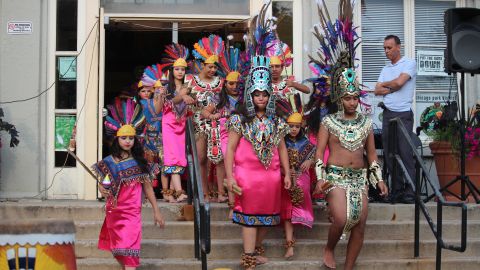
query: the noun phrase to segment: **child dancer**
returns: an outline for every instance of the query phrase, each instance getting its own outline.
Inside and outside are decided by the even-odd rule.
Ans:
[[[111,155],[93,165],[94,170],[105,185],[99,185],[100,192],[107,198],[106,205],[106,216],[100,233],[98,245],[99,249],[111,251],[113,255],[124,269],[129,270],[136,269],[140,263],[140,249],[142,234],[142,223],[141,216],[143,193],[152,206],[154,217],[154,222],[163,228],[165,223],[157,205],[151,182],[152,177],[158,173],[159,169],[157,164],[148,164],[144,157],[143,148],[136,136],[136,128],[140,127],[144,118],[141,112],[140,106],[135,106],[133,100],[128,100],[118,106],[109,106],[112,117],[108,116],[105,123],[107,134],[114,134],[115,138],[111,147]]]
[[[146,122],[145,128],[143,136],[143,141],[145,156],[148,162],[152,162],[161,166],[163,162],[162,137],[162,114],[161,110],[163,99],[160,93],[163,88],[160,80],[162,76],[161,65],[156,64],[145,68],[145,69],[141,79],[138,84],[138,91],[139,101],[142,106],[143,112],[145,116]],[[167,194],[163,194],[164,199],[169,202],[173,198]],[[158,187],[158,180],[154,179],[154,187]],[[166,181],[165,177],[161,176],[162,180],[162,183]],[[164,190],[167,187],[163,186]]]
[[[288,153],[291,175],[292,173],[292,187],[287,191],[282,191],[282,218],[284,225],[286,240],[285,249],[286,247],[285,259],[291,259],[294,254],[293,248],[295,244],[294,233],[294,224],[300,224],[312,229],[314,219],[312,206],[311,191],[311,182],[310,169],[314,159],[315,153],[315,147],[304,134],[302,126],[303,121],[301,111],[301,102],[300,97],[297,93],[293,98],[295,102],[290,103],[281,100],[277,101],[277,106],[281,106],[288,110],[289,114],[287,121],[290,128],[290,133],[285,137],[285,141]]]
[[[183,83],[187,66],[188,50],[185,46],[178,44],[173,44],[166,47],[165,52],[165,56],[161,62],[168,68],[169,77],[166,96],[163,106],[163,117],[162,126],[164,147],[163,145],[164,157],[163,175],[171,175],[171,184],[174,190],[168,191],[171,196],[173,191],[176,202],[183,202],[187,197],[181,185],[180,175],[183,174],[187,165],[185,140],[186,122],[189,111],[188,104],[193,104],[194,100],[189,95],[187,87]]]
[[[228,148],[225,164],[229,191],[234,192],[236,185],[242,189],[241,195],[235,197],[235,203],[233,215],[233,222],[242,225],[243,249],[241,264],[246,269],[253,269],[257,263],[266,263],[266,258],[262,256],[264,252],[262,244],[266,231],[266,227],[277,226],[280,222],[280,204],[282,187],[289,190],[291,184],[287,151],[283,137],[288,133],[288,127],[283,119],[275,115],[275,101],[271,98],[272,92],[269,68],[269,59],[263,56],[255,56],[252,60],[252,64],[244,95],[245,102],[244,107],[239,109],[239,113],[231,116],[228,122],[229,132]],[[280,167],[282,168],[285,174],[282,182]]]

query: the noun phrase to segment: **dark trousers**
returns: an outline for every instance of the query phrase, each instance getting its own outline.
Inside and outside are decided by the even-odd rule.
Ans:
[[[386,109],[383,111],[382,132],[382,138],[385,160],[389,173],[392,177],[392,169],[394,160],[389,155],[389,150],[388,139],[393,131],[389,131],[389,121],[394,118],[399,118],[402,122],[408,132],[412,132],[413,126],[413,111],[400,112],[396,112]],[[399,136],[398,138],[397,147],[400,156],[412,181],[415,179],[415,169],[412,149],[411,149],[406,140]],[[392,184],[391,190],[392,196],[402,196],[402,194],[412,196],[414,195],[412,187],[408,184],[404,178],[400,168],[399,168],[396,182],[392,181],[391,186]]]

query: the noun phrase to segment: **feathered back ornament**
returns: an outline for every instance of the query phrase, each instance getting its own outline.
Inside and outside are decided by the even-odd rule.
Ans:
[[[250,58],[256,55],[265,55],[269,47],[269,43],[271,45],[272,41],[276,39],[276,23],[274,19],[267,17],[267,12],[272,1],[268,1],[268,3],[264,4],[261,9],[258,15],[256,15],[251,19],[249,28],[248,33],[245,40],[246,44],[247,51],[250,56]]]
[[[194,49],[192,53],[197,60],[201,60],[206,64],[212,64],[216,63],[224,52],[224,43],[221,37],[217,35],[212,34],[208,37],[204,37],[194,44]]]
[[[133,99],[123,99],[116,97],[113,104],[107,105],[110,114],[106,116],[106,120],[104,123],[107,135],[112,136],[133,136],[141,133],[142,129],[145,119],[145,117],[142,111],[141,105],[136,103]]]
[[[225,51],[224,55],[219,59],[219,72],[220,76],[225,77],[227,81],[238,81],[242,80],[242,60],[240,56],[240,49],[231,47]]]
[[[177,67],[183,67],[187,68],[188,64],[187,60],[189,56],[189,49],[182,45],[177,43],[174,43],[166,46],[165,49],[161,62],[164,67],[164,68]]]
[[[303,119],[303,108],[301,100],[300,94],[296,94],[290,95],[288,99],[280,99],[276,100],[276,109],[278,114],[283,116],[287,121],[287,123],[294,123],[301,124]]]
[[[165,65],[159,64],[158,63],[151,66],[149,66],[145,68],[140,81],[138,84],[138,87],[160,87],[164,81],[168,81],[168,73],[165,73],[162,71],[165,67]]]
[[[267,45],[266,54],[269,58],[270,56],[270,61],[271,65],[283,65],[286,67],[290,66],[292,64],[293,60],[291,51],[287,44],[278,39],[274,39],[268,44]]]
[[[313,34],[318,40],[321,46],[316,51],[316,57],[309,55],[311,66],[316,74],[322,76],[327,75],[330,79],[332,101],[338,102],[341,97],[346,94],[361,94],[360,85],[357,80],[356,72],[354,71],[355,51],[360,43],[359,38],[353,26],[353,17],[354,1],[350,0],[340,0],[339,5],[339,17],[334,22],[330,17],[328,10],[324,1],[317,1],[317,5],[320,22],[314,26]]]

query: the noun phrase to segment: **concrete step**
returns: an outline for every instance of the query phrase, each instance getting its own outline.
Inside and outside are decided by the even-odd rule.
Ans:
[[[358,270],[435,270],[435,260],[432,258],[408,259],[395,259],[386,261],[377,259],[367,260],[360,258],[357,262],[355,269]],[[201,269],[201,263],[193,259],[189,260],[167,259],[163,260],[159,259],[141,259],[141,266],[137,269],[142,270],[197,270]],[[296,260],[286,261],[282,259],[272,259],[267,264],[256,266],[260,270],[264,269],[287,270],[310,270],[327,269],[321,268],[322,264],[320,258],[316,259],[312,258],[308,260]],[[118,263],[112,258],[110,259],[77,259],[77,270],[119,270]],[[480,259],[476,258],[460,257],[462,258],[444,258],[442,261],[442,269],[447,270],[453,269],[472,270],[478,270],[480,267]],[[233,259],[231,260],[224,260],[208,261],[208,269],[222,268],[229,268],[232,270],[239,270],[243,269],[239,265],[239,259]],[[342,269],[344,264],[340,261],[345,258],[337,258],[337,268]]]
[[[357,270],[435,270],[435,260],[431,258],[413,259],[398,259],[382,260],[374,259],[366,260],[360,258],[357,262],[354,269]],[[266,264],[258,266],[256,269],[261,270],[265,269],[286,270],[309,270],[328,269],[321,264],[321,259],[313,260],[311,258],[308,260],[296,260],[286,261],[282,259],[272,260]],[[442,270],[449,270],[458,269],[467,270],[478,270],[480,267],[480,259],[476,258],[446,258],[442,260]],[[208,269],[213,269],[222,267],[229,268],[232,270],[239,270],[243,269],[239,265],[239,260],[219,260],[215,261],[209,262]],[[343,269],[344,266],[343,262],[344,258],[337,258],[337,269]]]
[[[414,221],[372,221],[368,220],[366,228],[365,239],[396,240],[408,240],[414,238]],[[154,225],[152,221],[143,221],[143,239],[175,239],[184,240],[193,239],[194,235],[193,222],[188,222],[168,221],[164,229],[160,229]],[[213,221],[211,224],[211,235],[212,239],[241,239],[241,231],[242,227],[229,221]],[[303,226],[296,226],[295,231],[295,235],[297,239],[313,239],[326,240],[330,223],[324,222],[316,222],[311,230]],[[80,221],[75,222],[76,230],[76,239],[94,239],[98,237],[103,221]],[[443,225],[443,236],[448,239],[460,239],[461,230],[458,221],[445,221]],[[480,221],[469,221],[467,229],[468,236],[476,237],[480,237]],[[429,240],[435,239],[433,234],[428,224],[424,220],[420,227],[420,235],[422,239]],[[283,239],[284,235],[283,228],[281,226],[271,229],[267,235],[268,239]]]
[[[183,259],[192,259],[194,252],[194,245],[193,240],[153,240],[147,239],[142,241],[142,258],[163,259],[170,258]],[[380,257],[387,259],[393,258],[398,259],[408,259],[413,257],[413,241],[409,240],[370,240],[366,239],[359,257],[363,259],[372,259]],[[242,251],[242,242],[239,238],[232,240],[212,240],[212,249],[208,259],[215,260],[235,259],[239,257]],[[303,239],[296,242],[295,250],[297,259],[309,259],[321,256],[323,249],[326,244],[326,240],[311,240]],[[76,255],[79,258],[108,258],[112,256],[109,252],[101,251],[97,249],[97,239],[93,240],[78,240],[75,245]],[[444,257],[480,257],[480,239],[475,239],[469,238],[467,245],[467,249],[464,253],[460,253],[446,250],[442,252]],[[281,258],[284,253],[284,240],[278,239],[265,239],[266,256],[274,258]],[[435,253],[436,241],[432,240],[422,240],[420,244],[420,255],[425,258],[434,257]],[[336,255],[341,257],[345,255],[347,241],[342,240],[338,243]],[[459,243],[454,241],[446,240],[447,243]]]
[[[104,216],[103,207],[104,203],[97,201],[63,200],[49,200],[45,201],[35,200],[22,200],[13,202],[11,201],[0,203],[0,218],[10,219],[13,218],[55,218],[72,219],[76,221],[103,220]],[[384,221],[410,221],[414,219],[414,205],[395,204],[397,205],[372,203],[369,206],[369,220]],[[167,221],[174,221],[178,219],[183,204],[167,203],[158,201],[162,213]],[[224,221],[227,219],[228,211],[226,204],[210,203],[211,215],[211,221]],[[444,207],[443,212],[444,220],[459,220],[461,216],[460,208]],[[468,220],[480,220],[480,205],[472,204],[468,204]],[[320,222],[327,222],[327,215],[325,206],[314,206],[315,221]],[[143,210],[143,220],[149,221],[153,220],[153,216],[150,205],[146,204]],[[428,209],[433,219],[436,219],[436,203],[428,203]]]
[[[141,266],[136,269],[143,270],[169,270],[173,269],[178,270],[191,270],[195,269],[197,270],[201,269],[201,262],[195,259],[140,259]],[[77,270],[116,270],[120,269],[118,262],[114,258],[107,259],[90,258],[86,259],[77,259]]]

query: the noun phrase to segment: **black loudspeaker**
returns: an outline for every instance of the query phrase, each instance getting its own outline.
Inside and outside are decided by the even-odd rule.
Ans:
[[[480,9],[472,8],[453,8],[445,11],[444,18],[444,29],[447,39],[447,47],[445,50],[445,72],[450,73],[469,73],[476,74],[480,73]]]

